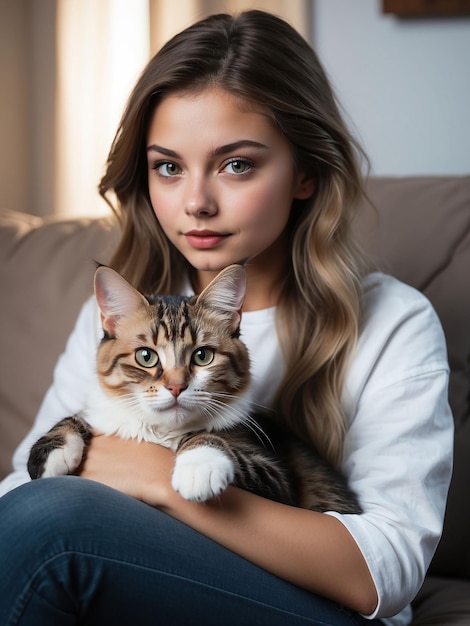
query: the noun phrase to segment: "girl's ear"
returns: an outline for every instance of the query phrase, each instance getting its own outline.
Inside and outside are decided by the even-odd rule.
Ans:
[[[139,308],[148,306],[147,300],[122,277],[115,271],[109,267],[101,266],[96,270],[94,281],[95,296],[101,313],[101,318],[103,330],[111,337],[116,337],[116,327],[120,319],[128,317],[134,314]]]
[[[297,176],[296,187],[294,191],[294,199],[305,199],[310,198],[313,194],[315,190],[315,185],[312,177],[303,172],[299,172]]]

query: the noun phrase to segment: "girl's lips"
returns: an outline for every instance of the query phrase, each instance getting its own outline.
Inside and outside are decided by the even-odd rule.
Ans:
[[[184,233],[184,234],[188,242],[193,248],[200,249],[210,249],[217,246],[228,237],[228,235],[212,231],[204,230],[199,231],[195,230]]]

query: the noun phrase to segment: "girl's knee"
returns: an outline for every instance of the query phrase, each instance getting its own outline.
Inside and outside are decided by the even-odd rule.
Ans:
[[[36,546],[40,542],[57,541],[62,535],[72,537],[74,529],[81,530],[91,512],[105,496],[107,488],[73,476],[60,477],[36,480],[21,486],[0,498],[0,543],[2,548],[17,542],[19,549],[24,550],[29,541]]]

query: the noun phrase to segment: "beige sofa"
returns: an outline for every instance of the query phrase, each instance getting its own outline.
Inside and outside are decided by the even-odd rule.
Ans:
[[[426,178],[384,178],[370,180],[369,191],[376,210],[364,203],[355,219],[355,227],[374,265],[417,287],[429,297],[441,318],[446,334],[452,371],[450,397],[456,421],[455,466],[443,536],[425,584],[415,603],[414,625],[470,625],[470,501],[468,485],[470,472],[470,177],[430,177]],[[48,220],[4,210],[0,215],[0,478],[9,471],[12,452],[29,428],[44,393],[51,381],[53,366],[73,325],[81,304],[92,291],[93,260],[106,263],[118,234],[110,219]]]

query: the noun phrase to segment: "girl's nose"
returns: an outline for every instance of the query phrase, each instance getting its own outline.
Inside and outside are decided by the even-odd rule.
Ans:
[[[199,180],[194,180],[189,183],[185,203],[185,211],[187,215],[191,215],[197,217],[211,217],[217,213],[217,203],[209,182],[206,180],[197,179]]]

